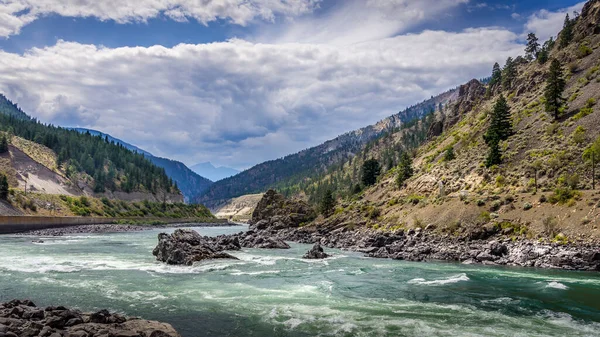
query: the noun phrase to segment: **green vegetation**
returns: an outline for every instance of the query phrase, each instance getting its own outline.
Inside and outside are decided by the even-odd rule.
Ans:
[[[488,155],[485,163],[486,167],[489,167],[500,164],[502,162],[499,142],[508,139],[513,132],[510,120],[510,109],[505,98],[501,95],[499,99],[495,103],[489,128],[484,136],[484,140],[489,147]]]
[[[532,60],[538,57],[540,50],[540,45],[538,41],[539,41],[537,37],[534,33],[529,33],[527,37],[527,44],[525,50],[527,59],[531,61]]]
[[[0,131],[4,131],[45,146],[51,149],[58,154],[58,164],[65,169],[67,176],[72,177],[81,172],[85,173],[94,179],[94,190],[98,192],[120,190],[127,192],[138,191],[146,191],[154,193],[161,191],[178,192],[177,188],[165,173],[164,169],[156,167],[144,156],[129,150],[120,145],[100,136],[93,136],[89,133],[82,134],[77,131],[43,124],[25,114],[14,104],[1,95],[0,100]]]
[[[454,151],[453,147],[448,147],[445,152],[444,155],[444,161],[447,162],[454,160],[456,157],[454,153]]]
[[[566,204],[571,207],[576,199],[580,198],[581,193],[572,189],[573,188],[566,186],[568,187],[557,187],[552,195],[548,199],[549,202],[555,204],[559,204],[563,205]]]
[[[362,176],[361,180],[364,186],[370,186],[376,183],[377,179],[381,172],[381,168],[379,162],[375,159],[369,159],[364,162],[362,168]]]
[[[99,199],[95,199],[84,196],[76,197],[61,195],[60,198],[75,215],[82,216],[86,216],[125,217],[144,217],[191,218],[212,219],[214,217],[206,207],[201,205],[178,203],[164,203],[147,201],[139,202],[129,202],[121,200],[112,200],[105,197]]]
[[[577,56],[580,58],[583,58],[593,53],[593,49],[586,43],[582,43],[579,47],[577,52]]]
[[[560,45],[560,47],[563,48],[567,47],[572,40],[573,38],[574,33],[573,31],[577,18],[570,19],[569,14],[566,14],[562,32],[561,31],[559,39]]]
[[[537,57],[538,62],[543,65],[544,64],[548,61],[550,51],[554,48],[555,42],[551,36],[550,39],[546,41],[540,50]]]
[[[410,178],[414,174],[414,170],[412,166],[412,159],[408,153],[404,152],[401,156],[399,165],[397,169],[397,173],[396,182],[398,187],[401,188],[404,184],[406,180]]]
[[[1,134],[3,135],[0,135],[0,154],[5,153],[7,153],[9,150],[8,142],[5,134]]]
[[[592,174],[592,189],[595,189],[596,175],[595,167],[597,163],[600,158],[600,136],[594,142],[587,147],[583,153],[583,157],[584,161],[590,163]]]
[[[502,73],[502,84],[503,90],[511,90],[513,85],[513,83],[517,75],[516,63],[515,62],[511,56],[507,60]]]
[[[563,76],[563,72],[561,64],[557,59],[553,59],[550,68],[546,83],[546,87],[544,92],[545,102],[545,111],[551,113],[555,120],[558,119],[565,100],[562,95],[566,85],[566,82]]]
[[[331,215],[334,209],[335,204],[335,200],[333,196],[333,192],[329,189],[328,189],[322,199],[320,203],[320,213],[327,217]]]
[[[496,62],[493,67],[492,74],[491,79],[490,77],[489,85],[490,87],[494,87],[502,83],[502,72],[500,68],[500,65]]]
[[[7,176],[4,174],[0,174],[0,199],[5,200],[7,200],[9,192],[9,186]]]

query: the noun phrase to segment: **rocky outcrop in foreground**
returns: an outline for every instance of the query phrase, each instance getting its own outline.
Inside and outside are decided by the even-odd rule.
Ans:
[[[41,308],[37,307],[30,300],[13,300],[6,303],[0,303],[0,337],[31,337],[35,336],[42,337],[182,337],[169,324],[123,316],[103,310],[95,313],[83,313],[77,310],[69,309],[61,306]]]

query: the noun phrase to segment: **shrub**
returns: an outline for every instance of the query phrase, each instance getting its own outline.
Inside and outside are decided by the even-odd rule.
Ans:
[[[505,177],[501,175],[498,175],[496,178],[496,185],[499,187],[505,186],[504,185],[506,181]]]
[[[80,199],[80,204],[86,207],[89,207],[91,205],[89,199],[85,196],[81,196]]]
[[[543,203],[547,202],[547,200],[546,196],[542,194],[539,199],[540,204],[541,203]]]
[[[584,143],[586,140],[586,129],[584,128],[580,125],[581,126],[578,126],[572,134],[572,139],[574,143],[579,145],[580,144]]]
[[[480,199],[478,200],[477,201],[477,206],[481,207],[485,205],[485,201],[481,199]]]
[[[593,51],[591,47],[586,43],[582,43],[579,47],[577,52],[577,56],[580,58],[583,58],[593,53]]]
[[[553,194],[548,198],[548,201],[554,204],[568,204],[572,200],[576,198],[579,198],[580,194],[579,192],[575,191],[569,187],[560,187],[555,189]]]
[[[558,223],[555,217],[547,217],[542,220],[542,221],[544,233],[545,234],[549,237],[555,237],[558,233]]]
[[[380,216],[381,212],[382,211],[378,208],[373,208],[369,213],[369,218],[374,219],[378,218]]]
[[[534,207],[531,204],[527,202],[526,204],[525,202],[523,209],[527,211],[528,210],[532,209]]]

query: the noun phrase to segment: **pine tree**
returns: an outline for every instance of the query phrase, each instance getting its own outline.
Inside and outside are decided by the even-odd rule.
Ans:
[[[396,182],[399,188],[403,188],[402,187],[407,179],[408,180],[414,174],[414,170],[412,166],[412,159],[407,152],[403,152],[401,156],[396,179]]]
[[[567,12],[565,19],[563,27],[563,29],[560,34],[560,48],[564,48],[569,45],[573,38],[573,30],[576,19],[571,20],[568,13]]]
[[[512,88],[513,82],[516,77],[517,73],[516,65],[511,56],[507,60],[503,70],[502,77],[502,85],[504,90],[509,90]]]
[[[329,217],[333,212],[335,204],[335,200],[333,196],[333,193],[331,189],[327,189],[324,195],[321,200],[320,205],[320,211],[325,217]]]
[[[375,159],[369,159],[364,162],[362,168],[362,182],[364,186],[370,186],[375,184],[379,175],[380,175],[381,169],[379,162]]]
[[[525,50],[527,58],[530,60],[537,58],[540,51],[540,44],[539,44],[537,36],[533,33],[529,33],[527,39],[528,42]]]
[[[545,89],[544,96],[546,101],[545,104],[545,110],[553,115],[554,119],[558,119],[562,107],[565,101],[562,95],[566,85],[566,82],[563,76],[563,70],[561,64],[557,59],[553,59],[550,67]]]
[[[485,166],[489,168],[490,167],[496,165],[501,164],[502,159],[501,158],[501,152],[499,146],[499,140],[495,134],[492,139],[490,139],[488,143],[489,147],[489,150],[488,155],[486,159]]]
[[[493,67],[492,75],[489,83],[490,87],[493,87],[499,84],[501,84],[502,80],[502,72],[500,68],[500,65],[496,62]]]
[[[495,139],[499,141],[506,140],[513,133],[511,120],[510,109],[506,100],[502,94],[495,103],[492,115],[491,120],[490,126],[484,136],[484,139],[488,145]]]
[[[9,188],[8,181],[6,175],[2,174],[0,174],[0,199],[5,200],[7,200],[9,192]]]
[[[9,151],[8,142],[6,136],[7,135],[2,134],[0,137],[0,153],[5,153]]]

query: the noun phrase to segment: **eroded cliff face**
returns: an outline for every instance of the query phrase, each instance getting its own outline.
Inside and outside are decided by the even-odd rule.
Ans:
[[[231,199],[221,204],[215,206],[212,210],[217,218],[233,220],[235,222],[246,222],[250,220],[257,205],[264,195],[262,194],[256,194],[246,195]]]
[[[428,133],[428,139],[441,135],[446,130],[450,128],[460,121],[463,115],[473,109],[484,97],[486,89],[478,80],[474,79],[459,87],[456,101],[452,102],[447,109],[439,112],[435,122],[430,127]]]

